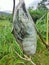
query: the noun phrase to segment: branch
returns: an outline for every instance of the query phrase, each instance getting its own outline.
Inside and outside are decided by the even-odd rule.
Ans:
[[[49,50],[49,44],[46,43],[46,42],[39,31],[36,29],[36,31],[39,37],[48,50]],[[35,26],[35,28],[36,28],[36,27]]]
[[[15,0],[13,0],[13,14],[14,16],[15,5]]]
[[[23,56],[26,58],[24,58],[21,56],[15,51],[15,52],[18,56],[20,59],[27,61],[32,63],[32,65],[36,65],[32,60],[32,59],[25,55]]]

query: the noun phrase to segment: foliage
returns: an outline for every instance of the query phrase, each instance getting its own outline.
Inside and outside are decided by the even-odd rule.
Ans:
[[[44,15],[47,11],[48,10],[41,10],[37,9],[35,10],[29,9],[29,12],[31,16],[35,23],[36,23],[36,21]]]
[[[1,14],[0,16],[0,20],[10,20],[8,21],[12,22],[12,14],[5,15],[7,14]]]
[[[16,55],[15,51],[21,56],[23,56],[23,54],[22,50],[19,45],[16,41],[14,37],[11,32],[12,30],[12,22],[11,24],[12,20],[12,15],[9,16],[3,15],[1,16],[0,17],[0,65],[33,65],[29,62],[25,61],[21,59]],[[38,38],[37,45],[37,50],[36,55],[35,53],[32,57],[32,59],[36,64],[37,65],[49,65],[49,52],[39,38],[37,37]],[[46,12],[46,10],[42,10],[36,9],[38,10],[29,10],[30,13],[33,19],[36,23],[36,26],[39,31],[42,35],[45,40],[46,40],[46,20],[47,22],[46,17],[47,19],[46,14],[41,20],[41,18]]]
[[[15,57],[13,57],[15,53],[14,53],[14,50],[16,51],[21,55],[23,54],[21,49],[20,46],[18,44],[11,33],[12,30],[11,29],[12,29],[12,27],[8,20],[7,20],[3,22],[3,21],[0,22],[0,65],[4,65],[4,64],[6,65],[5,63],[6,63],[6,58],[8,60],[8,59],[11,59],[11,61],[14,61],[14,59],[13,58],[15,58]],[[2,61],[3,59],[4,61]],[[14,54],[12,55],[12,54]],[[10,63],[10,61],[9,62]],[[9,58],[8,58],[9,57]],[[5,59],[5,60],[4,59]],[[1,62],[2,61],[2,62]],[[5,62],[4,62],[5,61]],[[10,65],[10,64],[9,65]]]
[[[39,3],[38,4],[38,9],[43,10],[47,10],[49,9],[45,6],[48,6],[44,3],[48,1],[47,0],[43,0]]]
[[[0,65],[33,65],[31,63],[20,59],[15,53],[14,50],[20,54],[22,57],[23,52],[22,52],[20,47],[16,41],[14,37],[11,33],[12,29],[12,24],[7,20],[0,20]],[[38,65],[42,65],[40,64],[45,65],[49,65],[49,51],[47,51],[44,45],[40,43],[43,43],[39,40],[41,39],[38,39],[37,46],[37,50],[36,54],[32,56],[32,60]]]
[[[46,33],[47,29],[46,31],[47,27],[46,29],[47,25],[47,14],[41,19],[37,20],[36,25],[37,28],[42,35],[45,40],[46,40]],[[49,35],[49,32],[48,33]]]

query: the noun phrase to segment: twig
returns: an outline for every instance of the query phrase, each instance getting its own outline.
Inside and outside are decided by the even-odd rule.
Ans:
[[[15,52],[19,57],[20,58],[23,60],[31,62],[33,65],[37,65],[32,61],[32,59],[25,55],[23,56],[26,58],[24,58],[21,56],[15,51]]]
[[[31,57],[29,58],[28,56],[24,55],[24,57],[34,65],[37,65],[32,61]]]

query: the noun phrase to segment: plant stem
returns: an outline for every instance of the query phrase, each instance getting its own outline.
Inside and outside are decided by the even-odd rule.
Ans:
[[[25,55],[23,56],[26,58],[24,58],[21,56],[15,51],[15,52],[18,56],[20,59],[27,61],[32,63],[32,65],[36,65],[32,60],[32,59]]]
[[[46,42],[48,45],[48,21],[49,13],[47,13],[47,23],[46,27],[47,25],[46,37]]]

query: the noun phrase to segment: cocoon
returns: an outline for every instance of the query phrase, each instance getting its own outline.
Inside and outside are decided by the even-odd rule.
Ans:
[[[37,36],[35,28],[34,23],[27,9],[26,9],[24,1],[22,1],[24,0],[20,1],[18,5],[15,9],[13,20],[13,33],[17,41],[20,45],[21,46],[24,53],[28,55],[31,55],[35,53],[36,52],[37,40]]]

